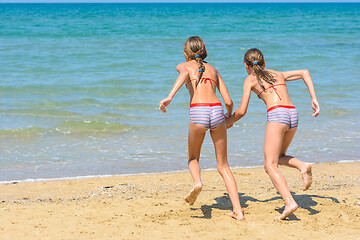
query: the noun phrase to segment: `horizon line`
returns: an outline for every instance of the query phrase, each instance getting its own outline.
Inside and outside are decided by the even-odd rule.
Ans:
[[[347,0],[343,1],[339,0],[317,0],[313,1],[309,0],[297,0],[293,1],[285,0],[276,0],[272,1],[258,0],[253,1],[247,0],[230,0],[226,1],[214,0],[199,0],[195,1],[187,0],[141,0],[137,1],[121,0],[107,0],[103,1],[97,0],[74,0],[76,1],[68,0],[32,0],[28,1],[24,0],[18,0],[12,1],[6,0],[4,1],[0,0],[0,3],[11,4],[22,3],[26,4],[37,3],[54,3],[58,4],[65,3],[104,3],[360,3],[360,0]]]
[[[312,1],[308,0],[310,1],[296,1],[292,2],[286,1],[273,1],[275,2],[269,1],[235,1],[90,1],[75,1],[77,2],[69,1],[35,1],[27,2],[23,1],[13,2],[7,2],[9,1],[4,2],[0,1],[0,4],[20,4],[18,3],[25,4],[42,3],[51,4],[85,4],[94,4],[92,3],[100,4],[107,3],[105,4],[112,3],[142,3],[146,4],[151,3],[184,3],[188,4],[197,3],[250,3],[248,4],[259,3],[267,4],[276,3],[290,3],[288,4],[297,3],[360,3],[360,0],[356,1]]]

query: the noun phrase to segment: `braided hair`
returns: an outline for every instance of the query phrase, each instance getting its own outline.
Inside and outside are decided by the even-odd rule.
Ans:
[[[207,51],[204,43],[200,37],[196,36],[191,36],[193,37],[188,38],[184,45],[184,51],[188,57],[189,59],[194,60],[196,61],[199,67],[198,73],[196,79],[196,87],[197,87],[199,83],[204,71],[205,71],[205,67],[204,63],[207,63],[203,60],[207,57]]]

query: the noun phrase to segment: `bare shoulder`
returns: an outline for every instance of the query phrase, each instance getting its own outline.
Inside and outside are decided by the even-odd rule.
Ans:
[[[194,61],[190,61],[182,63],[184,68],[185,68],[189,71],[191,72],[192,71],[198,67],[197,63]]]
[[[275,75],[276,76],[281,74],[282,73],[271,69],[264,69],[273,75]]]
[[[181,63],[176,66],[176,70],[180,73],[186,71],[187,71],[187,69],[186,62],[182,63]]]
[[[220,75],[217,69],[213,66],[211,64],[205,63],[205,67],[208,74],[213,75],[215,76],[213,77],[217,77],[220,76]]]
[[[278,81],[282,81],[284,80],[284,76],[282,72],[280,72],[270,69],[266,69],[266,71],[267,71]]]
[[[247,76],[244,82],[244,86],[247,85],[247,86],[251,86],[251,88],[255,87],[257,83],[257,79],[256,79],[255,75],[251,74]]]
[[[205,67],[208,69],[210,69],[217,72],[217,69],[215,67],[208,63],[205,63]]]

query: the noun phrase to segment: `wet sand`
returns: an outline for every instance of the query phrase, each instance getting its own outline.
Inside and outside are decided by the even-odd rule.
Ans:
[[[237,182],[241,204],[245,213],[246,221],[237,221],[227,215],[232,209],[223,180],[216,171],[203,171],[202,176],[204,186],[194,205],[190,206],[184,201],[184,197],[192,188],[191,177],[188,172],[178,173],[123,176],[74,180],[7,184],[0,185],[0,239],[191,239],[327,239],[360,239],[360,162],[353,163],[325,163],[313,164],[313,185],[306,191],[302,191],[301,175],[297,170],[284,167],[280,168],[287,180],[289,188],[299,206],[298,210],[287,219],[282,221],[273,221],[275,217],[280,215],[284,207],[283,201],[262,168],[254,168],[232,169]]]

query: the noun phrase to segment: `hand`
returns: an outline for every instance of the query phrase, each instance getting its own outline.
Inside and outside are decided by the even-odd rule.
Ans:
[[[231,117],[231,113],[228,112],[224,115],[226,119],[229,119]]]
[[[315,99],[313,100],[312,101],[312,108],[314,113],[312,115],[313,117],[317,117],[319,115],[320,111],[320,106],[317,100]]]
[[[228,129],[234,126],[233,125],[233,124],[230,119],[226,117],[225,121],[226,125],[227,130]]]
[[[160,101],[159,106],[159,110],[160,110],[165,113],[167,112],[167,111],[166,107],[171,103],[172,99],[169,97],[166,98]]]

